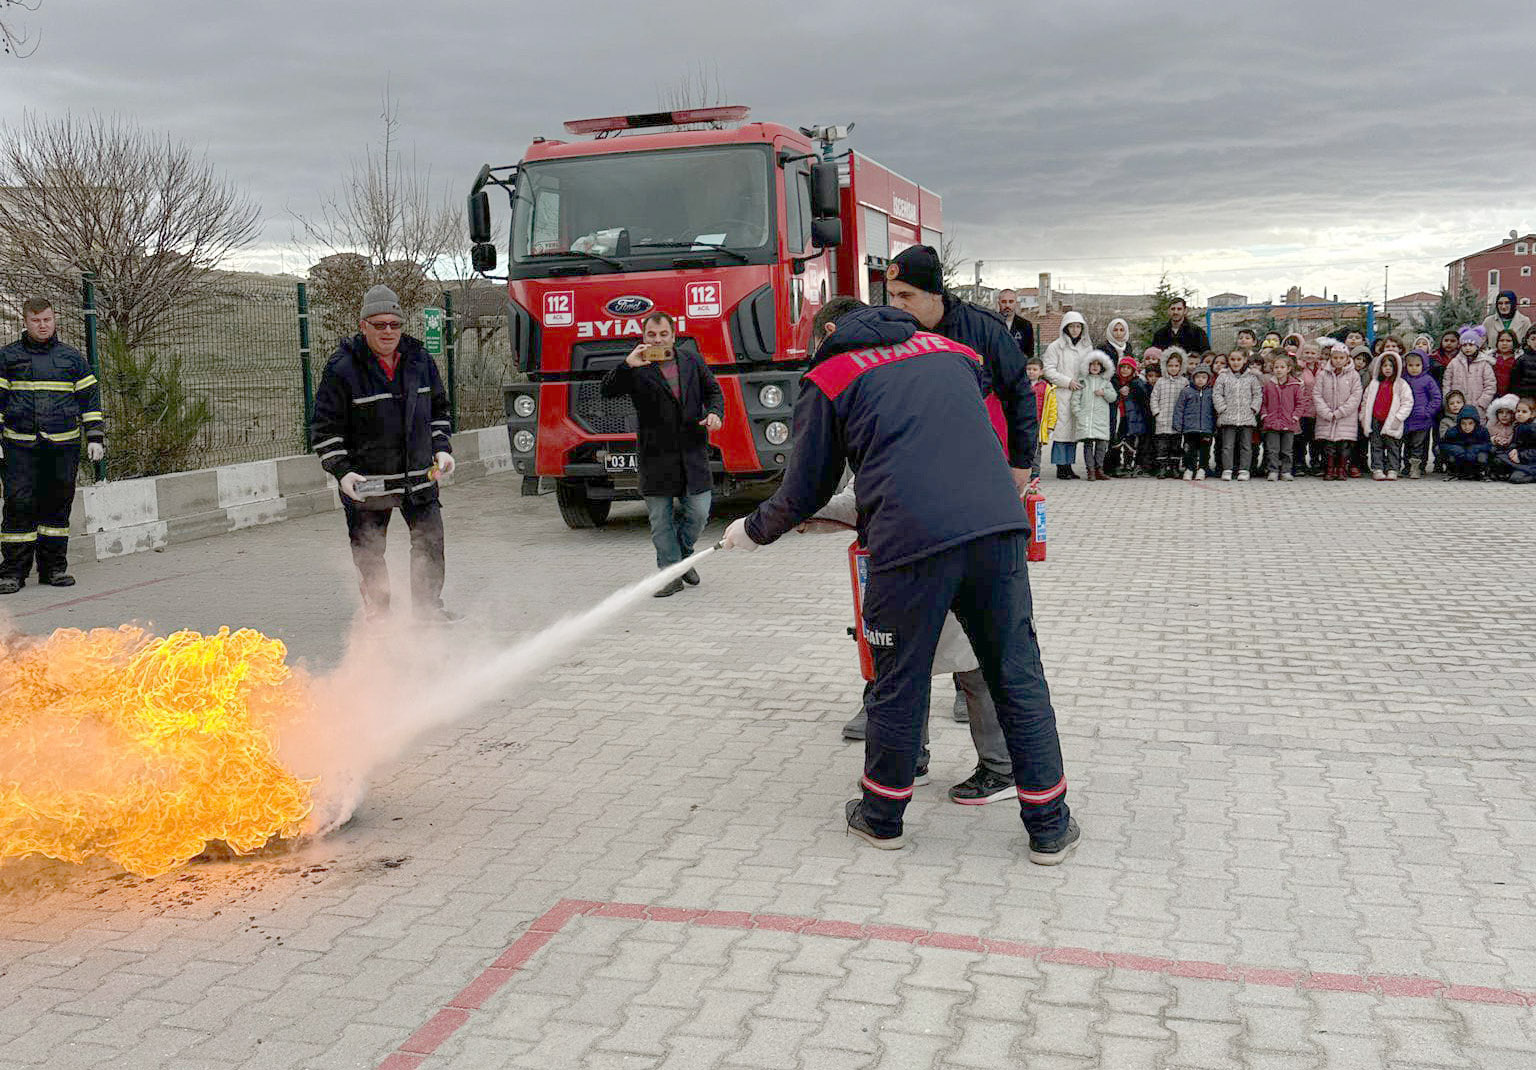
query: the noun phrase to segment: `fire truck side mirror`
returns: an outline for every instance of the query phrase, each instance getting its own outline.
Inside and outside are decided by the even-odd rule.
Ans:
[[[815,219],[812,223],[811,237],[812,243],[816,248],[834,248],[842,245],[842,232],[841,219],[835,218]]]
[[[811,194],[813,214],[816,219],[828,219],[837,217],[839,213],[840,192],[839,187],[838,168],[835,163],[817,163],[810,166]]]
[[[497,265],[497,251],[495,245],[487,242],[476,242],[471,249],[472,267],[476,272],[487,273],[494,270]]]
[[[490,242],[492,236],[490,207],[488,194],[483,190],[479,190],[469,195],[467,208],[470,239],[474,243],[478,244]]]

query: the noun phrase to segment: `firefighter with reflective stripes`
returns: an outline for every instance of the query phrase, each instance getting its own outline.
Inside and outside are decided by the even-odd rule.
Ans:
[[[441,597],[445,574],[444,534],[437,480],[454,469],[448,397],[436,364],[418,339],[403,334],[405,319],[396,294],[384,285],[367,290],[360,313],[360,334],[342,341],[325,368],[316,394],[310,441],[324,469],[338,481],[365,612],[370,621],[387,617],[391,602],[390,582],[384,554],[387,528],[394,508],[400,510],[411,535],[411,589],[414,617],[426,623],[453,623],[462,617],[443,608]]]
[[[846,463],[854,472],[859,537],[871,557],[863,605],[864,631],[875,662],[875,678],[866,690],[867,729],[862,798],[846,803],[848,829],[881,850],[903,847],[903,813],[912,795],[935,653],[946,616],[952,610],[972,642],[1008,746],[1031,862],[1057,865],[1073,851],[1081,833],[1066,804],[1066,782],[1054,712],[1040,659],[1026,565],[1028,520],[984,399],[991,383],[976,351],[940,335],[923,332],[912,315],[892,308],[857,308],[839,317],[835,331],[817,351],[796,401],[794,449],[780,489],[751,515],[731,524],[723,541],[726,548],[749,550],[773,542],[820,511],[836,491]]]
[[[24,587],[35,562],[41,583],[62,588],[76,583],[67,570],[68,537],[82,438],[90,461],[100,461],[104,455],[104,425],[98,382],[82,353],[57,338],[55,310],[46,298],[30,298],[23,304],[24,332],[19,341],[0,349],[0,447],[3,451],[4,512],[0,527],[0,594],[14,593]]]

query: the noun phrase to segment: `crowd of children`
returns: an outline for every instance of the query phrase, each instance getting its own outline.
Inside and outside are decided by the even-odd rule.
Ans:
[[[1369,347],[1359,331],[1316,338],[1241,330],[1229,353],[1147,349],[1139,359],[1131,352],[1124,320],[1115,320],[1103,345],[1078,355],[1075,372],[1054,352],[1027,362],[1040,416],[1042,445],[1081,444],[1087,480],[1143,476],[1200,480],[1218,472],[1221,480],[1291,481],[1302,475],[1338,481],[1370,475],[1374,480],[1419,479],[1433,471],[1451,479],[1536,483],[1536,326],[1511,324],[1491,337],[1483,324],[1445,332],[1438,341],[1420,333],[1409,346],[1397,337],[1382,337]],[[1057,464],[1057,478],[1079,479],[1071,463]],[[1076,336],[1064,337],[1070,346],[1082,347],[1084,325],[1078,320]]]

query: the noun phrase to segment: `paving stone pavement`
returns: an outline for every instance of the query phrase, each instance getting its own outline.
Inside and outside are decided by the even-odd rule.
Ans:
[[[934,717],[934,785],[917,789],[904,852],[875,852],[845,835],[840,816],[860,759],[837,729],[859,702],[843,538],[792,536],[764,552],[706,560],[702,587],[648,605],[534,686],[433,735],[379,779],[354,824],[324,841],[241,860],[200,864],[151,880],[33,860],[0,867],[0,1068],[723,1067],[1290,1068],[1536,1067],[1536,680],[1517,562],[1536,549],[1527,524],[1536,496],[1519,487],[1438,483],[1047,483],[1051,560],[1033,569],[1038,620],[1084,843],[1064,867],[1031,867],[1014,807],[956,808],[942,794],[971,767],[966,728]],[[322,671],[339,658],[356,598],[339,518],[324,515],[80,568],[69,592],[28,588],[3,605],[28,632],[146,620],[162,629],[252,625],[285,639],[295,657]],[[590,604],[647,570],[649,545],[639,507],[623,507],[604,531],[566,532],[550,499],[519,499],[513,480],[490,478],[447,494],[451,602],[471,613],[464,641],[496,643]],[[598,903],[684,908],[657,921]],[[564,899],[594,904],[531,932]],[[390,554],[403,577],[403,536]]]

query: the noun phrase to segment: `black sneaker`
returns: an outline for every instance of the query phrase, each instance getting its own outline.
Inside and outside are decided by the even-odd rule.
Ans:
[[[1031,837],[1029,851],[1029,859],[1032,863],[1048,866],[1058,865],[1072,853],[1081,837],[1080,827],[1074,819],[1069,817],[1067,829],[1057,837],[1049,841],[1040,842]]]
[[[890,837],[883,837],[874,832],[862,814],[862,799],[848,800],[845,806],[845,814],[848,832],[858,836],[879,850],[897,850],[906,846],[905,835],[900,833]]]
[[[948,794],[951,801],[961,805],[983,805],[1017,796],[1016,784],[1011,777],[996,773],[984,766],[978,766],[970,777],[950,789]]]
[[[6,576],[7,577],[0,577],[0,595],[11,594],[18,592],[25,585],[25,581],[19,578]]]
[[[677,579],[653,593],[653,597],[660,598],[669,597],[684,590],[684,583],[682,579]]]
[[[867,732],[867,721],[865,713],[861,707],[859,712],[843,726],[842,739],[852,741],[865,740]]]
[[[681,578],[684,583],[691,586],[698,586],[701,581],[696,569],[690,568]]]
[[[76,584],[75,578],[65,573],[58,573],[52,575],[40,577],[40,583],[44,585],[59,587],[70,587]]]

